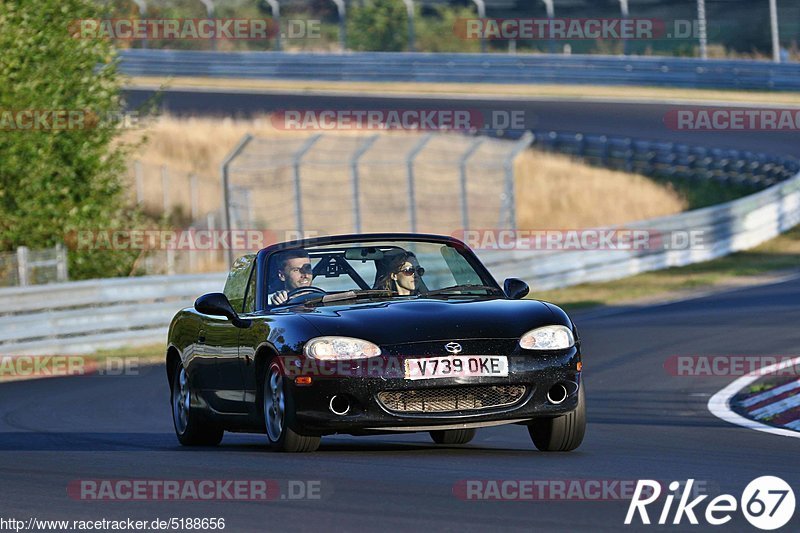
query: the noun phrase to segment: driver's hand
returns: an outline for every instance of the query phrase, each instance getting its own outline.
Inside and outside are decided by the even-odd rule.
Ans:
[[[279,305],[287,301],[288,297],[288,291],[282,290],[273,294],[272,300],[274,305]]]

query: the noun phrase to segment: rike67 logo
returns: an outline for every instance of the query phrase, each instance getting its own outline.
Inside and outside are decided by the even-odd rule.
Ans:
[[[698,516],[705,519],[706,524],[717,526],[728,523],[738,508],[751,525],[762,530],[774,530],[782,527],[790,521],[795,511],[795,496],[791,486],[782,479],[774,476],[762,476],[751,481],[744,490],[739,500],[729,494],[718,495],[706,503],[704,513],[701,504],[709,495],[699,495],[690,500],[694,479],[689,479],[685,484],[674,481],[669,484],[669,492],[665,497],[656,523],[660,525],[680,525],[684,519],[693,525],[699,524]],[[656,480],[639,480],[625,518],[625,525],[633,524],[637,516],[641,523],[647,525],[651,524],[651,518],[648,512],[648,506],[654,504],[649,511],[657,511],[662,491],[662,485]],[[673,503],[677,498],[678,502],[673,511]]]

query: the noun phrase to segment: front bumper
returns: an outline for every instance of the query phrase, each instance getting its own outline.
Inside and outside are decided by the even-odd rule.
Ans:
[[[305,434],[362,433],[393,431],[417,431],[488,426],[504,423],[524,423],[538,417],[551,417],[568,413],[577,407],[579,386],[581,386],[580,351],[573,348],[557,354],[539,355],[508,355],[509,373],[508,377],[478,377],[440,378],[412,381],[397,375],[376,376],[366,370],[364,363],[353,363],[350,375],[311,375],[311,385],[298,385],[295,378],[306,375],[299,369],[288,369],[287,380],[294,405],[294,425],[296,430]],[[521,385],[527,388],[521,398],[511,405],[453,410],[445,412],[400,412],[389,409],[386,404],[378,399],[379,393],[389,391],[432,391],[439,389],[461,390],[478,386],[488,387]],[[549,389],[558,383],[575,384],[569,388],[569,395],[559,404],[551,403],[546,396]],[[348,400],[349,408],[345,414],[335,414],[331,409],[331,401],[334,396]]]

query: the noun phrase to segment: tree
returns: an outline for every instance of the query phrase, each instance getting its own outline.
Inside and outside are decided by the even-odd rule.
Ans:
[[[118,141],[120,129],[115,122],[123,113],[119,79],[112,42],[101,38],[75,38],[76,22],[99,18],[96,4],[90,0],[19,0],[0,4],[0,162],[0,250],[10,250],[20,245],[36,248],[49,247],[81,231],[119,228],[131,222],[125,212],[125,196],[120,177],[125,171],[125,160],[128,147]],[[104,251],[74,250],[70,252],[70,275],[74,278],[128,274],[134,254]],[[38,124],[28,120],[32,114],[42,120]]]
[[[407,32],[408,25],[406,8],[403,2],[396,0],[375,0],[360,7],[353,6],[348,22],[347,36],[349,49],[361,51],[402,51],[406,49],[408,41]]]

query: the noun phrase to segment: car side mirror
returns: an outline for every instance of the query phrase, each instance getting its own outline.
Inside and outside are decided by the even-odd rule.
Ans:
[[[509,278],[504,281],[504,291],[508,298],[513,299],[523,299],[529,292],[529,287],[526,282],[517,278]]]
[[[250,328],[252,320],[240,318],[233,308],[227,297],[222,293],[210,293],[202,296],[197,299],[194,304],[195,310],[202,314],[218,316],[223,316],[229,319],[235,327],[242,328]]]

